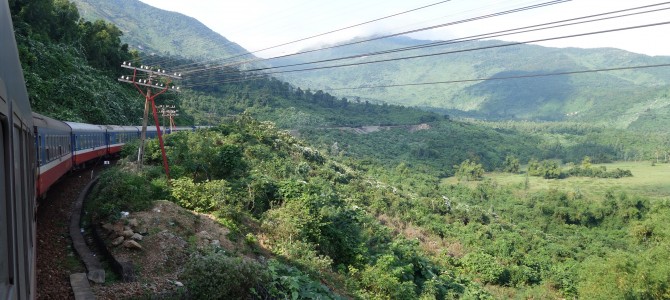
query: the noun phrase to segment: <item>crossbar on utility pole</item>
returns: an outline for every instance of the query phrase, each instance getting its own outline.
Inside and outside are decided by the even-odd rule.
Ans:
[[[179,116],[178,111],[179,110],[165,110],[161,113],[163,113],[163,117],[169,117],[170,131],[171,132],[173,132],[174,131],[176,126],[175,127],[174,117],[175,117]]]
[[[162,155],[164,167],[168,182],[170,179],[169,168],[157,114],[155,102],[156,97],[168,91],[172,91],[179,92],[181,88],[170,85],[172,79],[181,79],[181,74],[176,73],[172,74],[160,69],[154,70],[147,66],[135,67],[129,62],[124,62],[121,67],[134,70],[132,77],[128,76],[123,76],[117,81],[128,83],[132,83],[135,87],[145,98],[145,106],[142,129],[140,141],[140,145],[138,151],[138,164],[141,169],[143,162],[144,148],[148,119],[149,103],[151,103],[154,119]],[[167,84],[163,83],[153,83],[152,80],[159,77],[167,77]],[[137,73],[139,71],[148,74],[148,79],[137,79]],[[156,93],[152,94],[152,88],[161,89]],[[140,87],[147,87],[146,94]]]
[[[173,128],[174,123],[173,118],[174,116],[178,116],[179,115],[175,113],[179,110],[173,110],[177,107],[174,105],[158,105],[159,112],[163,118],[163,132],[165,133],[170,132],[175,128]],[[165,118],[169,116],[170,118],[170,131],[167,131],[166,122]]]

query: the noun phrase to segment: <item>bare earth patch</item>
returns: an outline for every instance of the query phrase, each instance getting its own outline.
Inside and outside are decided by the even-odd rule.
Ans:
[[[182,286],[179,277],[190,255],[195,249],[220,248],[228,252],[236,252],[242,250],[246,247],[243,242],[233,243],[226,237],[230,230],[218,224],[213,217],[205,214],[198,214],[180,207],[171,201],[156,201],[152,209],[139,212],[133,212],[115,224],[105,224],[106,244],[118,261],[131,261],[135,268],[136,282],[124,283],[120,279],[110,280],[111,274],[108,275],[108,283],[92,287],[97,299],[115,299],[151,295],[171,295],[177,292]],[[131,239],[141,246],[141,250],[124,244]],[[123,241],[116,246],[112,245],[112,241],[120,241],[123,236]]]

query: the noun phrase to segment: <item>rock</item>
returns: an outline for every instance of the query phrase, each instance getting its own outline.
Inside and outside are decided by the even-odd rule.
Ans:
[[[178,281],[174,281],[174,284],[179,287],[183,287],[184,285],[184,284]]]
[[[141,245],[135,241],[133,240],[128,240],[123,243],[124,248],[125,247],[131,249],[143,249]]]
[[[149,234],[148,233],[148,229],[147,227],[144,227],[140,228],[138,232],[143,235]]]
[[[138,220],[135,218],[133,218],[128,220],[128,225],[134,228],[135,226],[136,228],[139,224]]]
[[[125,240],[123,236],[120,236],[118,237],[112,241],[112,245],[115,246],[117,246],[124,242],[124,240]]]
[[[132,228],[131,227],[126,225],[125,227],[124,225],[124,231],[132,230]]]
[[[129,238],[133,236],[134,234],[135,233],[131,230],[126,230],[122,232],[121,235],[127,238]]]
[[[96,283],[101,284],[105,282],[105,271],[102,269],[95,269],[97,270],[92,270],[87,273],[87,278],[92,281]]]
[[[216,239],[214,240],[212,240],[210,244],[216,247],[220,247],[220,240]]]
[[[109,223],[106,223],[102,225],[102,228],[109,232],[110,232],[114,231],[114,227],[113,225]]]
[[[134,240],[136,240],[140,241],[144,238],[143,237],[142,235],[138,233],[134,233],[131,238]]]
[[[117,223],[113,225],[113,231],[117,233],[118,234],[120,234],[124,229],[123,224],[119,223]]]
[[[211,240],[213,239],[211,235],[206,231],[202,231],[198,233],[197,236],[203,239]]]

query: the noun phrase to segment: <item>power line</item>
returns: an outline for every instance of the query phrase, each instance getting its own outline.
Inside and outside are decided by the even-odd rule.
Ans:
[[[521,75],[498,77],[483,78],[465,79],[461,80],[441,81],[431,82],[415,83],[395,84],[387,85],[367,86],[336,88],[323,89],[323,91],[352,90],[362,89],[383,88],[409,86],[418,86],[425,85],[446,84],[461,83],[482,81],[505,80],[529,78],[554,76],[578,74],[626,70],[665,67],[670,67],[670,64],[656,64],[654,65],[645,65],[631,66],[612,68],[608,68],[589,70],[570,71],[550,73],[537,74]]]
[[[391,34],[367,39],[363,40],[350,42],[331,46],[317,49],[301,51],[296,53],[278,56],[266,59],[257,59],[225,65],[225,67],[236,66],[245,63],[249,63],[261,61],[266,61],[280,58],[284,58],[298,55],[348,46],[387,38],[409,34],[429,30],[455,25],[495,17],[534,9],[563,3],[568,2],[573,0],[554,0],[546,2],[505,11],[454,21],[440,24],[401,32]],[[183,70],[183,73],[187,74],[219,68],[220,66],[191,70]]]
[[[669,22],[664,22],[641,25],[619,28],[582,33],[549,38],[538,39],[521,42],[517,42],[480,47],[457,50],[427,54],[409,56],[362,62],[325,66],[302,69],[270,72],[263,73],[261,76],[266,76],[272,74],[290,73],[320,70],[363,65],[411,59],[445,55],[458,53],[462,53],[475,51],[507,47],[539,42],[578,37],[599,34],[636,29],[670,24],[670,20]],[[203,85],[185,85],[189,87],[200,86]],[[227,83],[225,80],[217,83]]]
[[[599,34],[621,31],[635,29],[657,26],[670,24],[670,21],[664,22],[641,25],[599,31],[555,37],[538,39],[521,42],[517,42],[481,47],[457,50],[427,54],[385,59],[366,62],[362,62],[316,67],[303,69],[267,72],[262,75],[301,72],[337,68],[363,65],[411,59],[445,55],[451,54],[468,52],[480,50],[492,49],[519,45],[540,42],[562,39],[578,37]]]
[[[390,18],[415,11],[434,6],[445,3],[452,0],[444,0],[417,8],[386,16],[372,20],[348,26],[334,30],[300,39],[269,47],[249,52],[247,54],[235,56],[228,59],[232,59],[241,56],[243,56],[275,48],[306,40],[325,35],[345,30],[364,25]]]
[[[661,5],[670,3],[669,1],[664,3],[645,6],[592,15],[541,24],[522,27],[483,34],[454,39],[411,46],[374,52],[370,52],[342,57],[286,65],[244,70],[244,72],[253,72],[290,67],[337,61],[342,60],[373,56],[408,51],[433,47],[491,38],[550,29],[587,23],[613,19],[649,13],[670,9],[670,7],[662,8],[646,11],[632,13],[621,15],[581,21],[567,24],[558,24],[577,20],[618,13]],[[554,24],[558,25],[540,28],[534,28]]]
[[[438,2],[412,9],[389,15],[375,19],[344,27],[326,32],[314,35],[273,46],[257,50],[247,52],[247,53],[225,58],[217,59],[220,60],[231,60],[240,57],[246,56],[255,53],[299,42],[330,34],[364,25],[387,19],[419,10],[431,7],[451,1],[452,0],[444,0]]]

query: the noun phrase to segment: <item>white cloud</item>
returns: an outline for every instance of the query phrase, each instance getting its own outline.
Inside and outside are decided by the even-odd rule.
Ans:
[[[336,1],[302,0],[256,0],[234,1],[202,0],[140,0],[146,3],[160,8],[179,12],[196,18],[218,33],[252,51],[277,45],[433,3],[435,0],[408,1],[398,0],[342,0]],[[494,0],[478,1],[454,0],[439,5],[382,21],[262,52],[260,56],[269,56],[292,52],[314,45],[332,43],[370,34],[398,32],[482,15],[542,2],[535,0],[512,0],[508,1]],[[502,17],[491,18],[414,34],[413,37],[427,39],[448,39],[545,22],[570,18],[657,3],[653,0],[623,1],[597,0],[580,0]],[[670,43],[659,42],[662,33],[669,30],[670,24],[645,30],[641,29],[625,32],[613,33],[541,43],[548,46],[567,47],[614,47],[652,55],[670,55]],[[519,41],[665,21],[670,21],[668,10],[639,17],[628,17],[609,22],[602,22],[579,26],[572,29],[560,29],[522,36],[506,37],[505,39]]]

